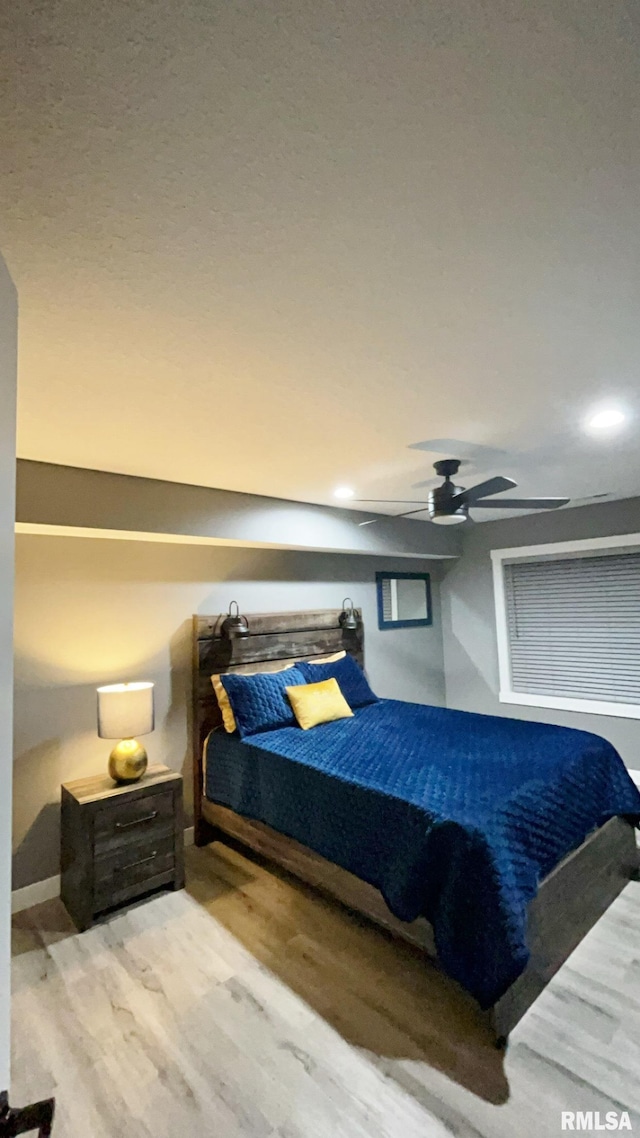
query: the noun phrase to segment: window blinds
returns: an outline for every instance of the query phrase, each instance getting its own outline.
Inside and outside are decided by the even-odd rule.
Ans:
[[[640,551],[630,553],[507,563],[503,566],[512,691],[516,692],[640,705]]]

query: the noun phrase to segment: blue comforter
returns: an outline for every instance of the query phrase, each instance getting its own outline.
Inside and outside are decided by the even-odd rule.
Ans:
[[[379,889],[392,912],[404,922],[423,914],[432,924],[441,965],[486,1007],[498,1000],[527,964],[526,909],[541,880],[595,828],[616,814],[640,820],[640,795],[613,746],[596,735],[555,726],[386,700],[356,710],[354,717],[302,731],[298,726],[269,731],[243,741],[217,730],[209,739],[206,768],[206,797],[296,839]]]

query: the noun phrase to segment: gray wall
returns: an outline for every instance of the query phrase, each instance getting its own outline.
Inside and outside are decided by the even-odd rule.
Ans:
[[[17,336],[17,300],[14,287],[2,258],[0,256],[0,1091],[9,1088],[9,1047],[10,1039],[9,1016],[10,967],[11,859],[10,833],[11,829],[13,658],[12,651],[14,553],[16,368]]]
[[[460,535],[454,530],[396,517],[378,516],[377,524],[360,527],[357,522],[376,516],[357,511],[143,478],[19,459],[17,475],[17,522],[76,527],[142,534],[186,535],[221,544],[260,548],[278,548],[413,557],[458,557],[462,546]]]
[[[606,737],[615,745],[630,768],[640,768],[640,720],[617,718],[500,703],[494,597],[490,551],[499,548],[640,532],[640,498],[474,525],[465,534],[462,558],[454,564],[447,563],[443,571],[441,594],[447,706],[478,712],[543,721],[590,731]]]
[[[70,537],[19,535],[16,545],[15,688],[14,889],[58,872],[60,782],[104,770],[110,744],[97,738],[95,723],[95,689],[98,684],[126,679],[150,679],[156,683],[157,730],[144,741],[152,762],[164,762],[184,773],[189,797],[191,769],[187,723],[191,668],[191,615],[224,612],[233,597],[247,613],[338,607],[347,594],[364,610],[366,663],[372,685],[381,696],[444,704],[443,656],[437,578],[443,564],[321,553],[237,549]],[[432,570],[435,616],[434,627],[380,632],[377,628],[375,571],[402,568]]]

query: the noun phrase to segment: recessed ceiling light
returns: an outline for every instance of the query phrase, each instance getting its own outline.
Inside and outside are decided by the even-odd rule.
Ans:
[[[334,497],[341,499],[350,499],[354,497],[354,491],[352,488],[345,486],[338,486],[334,491]]]
[[[600,410],[590,415],[586,422],[587,429],[594,432],[603,432],[612,431],[621,426],[625,421],[626,416],[620,409],[613,407],[608,407]]]

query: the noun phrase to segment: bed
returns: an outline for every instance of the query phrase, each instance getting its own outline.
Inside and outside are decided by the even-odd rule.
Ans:
[[[638,869],[633,823],[640,817],[640,797],[613,748],[596,736],[555,727],[383,700],[358,709],[354,717],[304,732],[295,726],[257,734],[243,741],[223,731],[210,677],[215,672],[265,671],[343,649],[362,664],[364,645],[362,620],[354,631],[341,628],[338,611],[250,616],[250,636],[230,641],[220,635],[217,618],[194,617],[194,781],[196,844],[218,839],[236,841],[260,852],[424,950],[469,991],[490,1016],[501,1043],[583,936]]]

